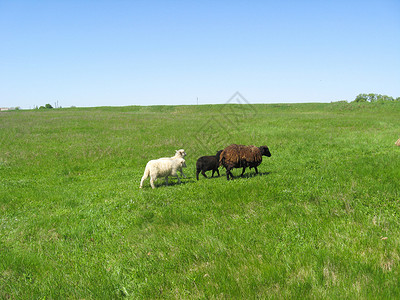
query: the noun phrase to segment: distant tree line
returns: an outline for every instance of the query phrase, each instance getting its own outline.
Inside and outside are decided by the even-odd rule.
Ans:
[[[391,102],[396,101],[400,102],[400,97],[394,98],[386,95],[376,94],[371,93],[369,94],[359,94],[355,99],[353,102],[369,102],[373,103],[378,102]]]
[[[59,108],[63,108],[57,103],[59,103],[58,100],[54,103],[54,106],[52,106],[52,105],[48,103],[43,106],[44,105],[40,106],[36,106],[35,104],[34,109],[48,109]]]
[[[40,106],[39,109],[51,109],[54,107],[50,104],[46,104],[45,106]]]
[[[40,106],[34,106],[34,109],[53,109],[53,106],[51,104],[48,104],[44,105],[43,107],[43,105],[39,107]]]

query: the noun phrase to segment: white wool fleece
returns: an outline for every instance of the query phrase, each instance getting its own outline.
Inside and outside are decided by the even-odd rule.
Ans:
[[[168,176],[172,176],[177,177],[179,183],[180,183],[180,179],[176,171],[180,171],[182,175],[186,177],[183,173],[182,168],[187,167],[184,159],[180,157],[176,158],[161,158],[156,160],[152,160],[147,163],[143,176],[140,183],[140,188],[142,188],[144,180],[150,175],[150,184],[153,189],[155,188],[154,183],[155,180],[160,177],[165,177],[166,185],[168,185]]]

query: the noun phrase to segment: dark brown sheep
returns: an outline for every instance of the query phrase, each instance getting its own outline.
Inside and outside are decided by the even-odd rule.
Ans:
[[[256,174],[258,174],[258,170],[257,167],[261,164],[263,155],[268,157],[272,156],[267,146],[262,146],[258,147],[251,145],[249,146],[233,144],[223,150],[220,156],[220,165],[224,166],[226,169],[227,180],[229,180],[229,175],[233,180],[233,174],[231,173],[231,169],[236,168],[243,168],[241,176],[244,174],[246,167],[255,168]]]
[[[219,160],[220,154],[223,150],[219,150],[214,156],[203,156],[198,159],[196,163],[196,177],[198,181],[199,179],[199,173],[201,172],[202,175],[207,178],[206,174],[204,173],[207,171],[212,170],[212,176],[213,178],[215,172],[217,172],[218,176],[220,176],[219,169],[218,171],[219,165]]]

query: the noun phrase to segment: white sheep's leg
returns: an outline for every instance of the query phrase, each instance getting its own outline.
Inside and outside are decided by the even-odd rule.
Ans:
[[[150,179],[150,184],[153,190],[154,188],[155,190],[155,186],[154,183],[157,178],[156,177],[152,177],[152,175]]]
[[[181,175],[183,178],[187,178],[185,174],[184,174],[182,169],[180,170],[179,170],[181,174]]]
[[[146,173],[145,176],[144,174],[141,180],[139,188],[142,188],[144,180],[147,179],[147,178],[148,177]]]
[[[181,184],[181,181],[178,175],[176,175],[178,183],[179,184]]]
[[[143,184],[144,179],[145,181],[144,175],[141,180],[139,188],[142,188]]]
[[[168,176],[166,176],[165,179],[166,186],[168,186]]]

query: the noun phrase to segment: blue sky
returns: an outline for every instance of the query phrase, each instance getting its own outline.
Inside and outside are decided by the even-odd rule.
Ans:
[[[237,90],[251,103],[276,103],[325,102],[354,99],[358,93],[377,93],[400,97],[400,0],[360,1],[250,1],[168,1],[96,1],[92,0],[36,1],[0,0],[0,107],[18,106],[25,108],[57,102],[62,106],[159,105],[196,104],[197,98],[200,104],[226,102]]]

